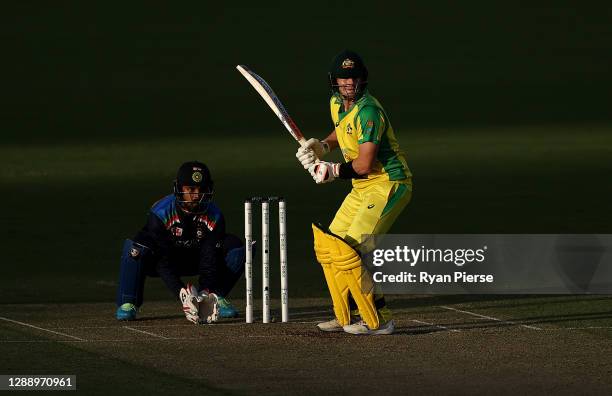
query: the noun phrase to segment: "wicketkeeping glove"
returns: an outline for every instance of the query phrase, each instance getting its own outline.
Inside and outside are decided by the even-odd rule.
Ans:
[[[314,180],[318,184],[327,183],[332,181],[339,176],[340,163],[334,163],[322,161],[314,164],[309,167],[309,171]]]
[[[219,317],[219,313],[218,298],[216,294],[207,292],[203,289],[198,296],[199,306],[199,312],[200,320],[203,324],[204,322],[209,324],[217,321]]]
[[[183,311],[188,321],[189,321],[195,324],[199,324],[199,298],[197,290],[191,283],[188,283],[185,288],[182,288],[179,293],[179,297],[183,307]]]

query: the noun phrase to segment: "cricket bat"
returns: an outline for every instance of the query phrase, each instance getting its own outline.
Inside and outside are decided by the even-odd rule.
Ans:
[[[239,65],[235,67],[255,89],[265,101],[280,120],[285,127],[294,138],[302,147],[307,142],[302,133],[293,120],[278,97],[274,92],[267,82],[244,65]]]

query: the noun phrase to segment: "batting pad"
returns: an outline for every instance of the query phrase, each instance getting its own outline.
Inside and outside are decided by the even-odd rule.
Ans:
[[[366,323],[370,329],[378,329],[379,321],[374,301],[374,286],[370,275],[363,265],[360,257],[356,251],[342,239],[325,231],[319,226],[313,223],[314,246],[317,259],[323,268],[324,273],[332,299],[336,317],[339,323],[343,326],[350,324],[350,318],[348,302],[348,293],[350,292],[358,307],[361,317]]]

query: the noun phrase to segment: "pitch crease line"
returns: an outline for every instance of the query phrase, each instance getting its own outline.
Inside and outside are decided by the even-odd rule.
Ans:
[[[564,327],[556,328],[548,328],[542,330],[548,331],[569,330],[581,330],[600,329],[604,329],[608,330],[612,329],[612,326],[588,326],[584,327],[568,327],[562,328]]]
[[[59,332],[32,325],[30,324],[14,320],[4,317],[0,317],[0,320],[2,320],[23,326],[24,326],[36,329],[42,331],[74,339],[80,341],[86,341],[84,339],[64,333]]]
[[[413,319],[412,321],[417,323],[435,327],[448,331],[455,332],[460,332],[460,330],[456,329],[451,329],[445,326],[439,325],[418,320]]]
[[[142,330],[137,329],[129,326],[123,326],[123,328],[136,332],[140,333],[145,334],[163,339],[170,339],[167,337],[163,336],[153,333]]]
[[[499,322],[501,323],[505,323],[515,325],[519,325],[519,326],[534,330],[542,330],[542,328],[537,327],[523,324],[519,324],[512,321],[506,320],[504,320],[497,318],[468,311],[458,309],[446,306],[440,306],[441,308],[458,312],[463,313],[477,317]]]

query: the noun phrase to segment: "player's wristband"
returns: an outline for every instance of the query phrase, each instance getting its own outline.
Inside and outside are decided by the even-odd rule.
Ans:
[[[354,179],[362,178],[362,176],[357,173],[352,166],[352,161],[348,162],[347,162],[340,164],[338,177],[342,179]]]

